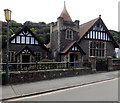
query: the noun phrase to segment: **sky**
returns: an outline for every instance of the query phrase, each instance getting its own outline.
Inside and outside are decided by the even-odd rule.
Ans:
[[[12,12],[12,16],[11,18],[19,23],[24,23],[25,21],[40,22],[45,22],[47,23],[56,22],[62,11],[64,6],[64,1],[66,2],[66,7],[73,21],[78,20],[80,21],[80,24],[87,22],[100,16],[101,14],[101,17],[104,22],[109,30],[114,30],[118,31],[118,4],[119,0],[5,0],[1,0],[0,5],[0,20],[5,21],[4,14],[4,9],[10,9]]]

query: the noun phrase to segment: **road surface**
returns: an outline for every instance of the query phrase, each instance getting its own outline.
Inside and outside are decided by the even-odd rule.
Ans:
[[[118,101],[118,78],[113,78],[115,79],[103,81],[90,84],[79,86],[71,88],[61,90],[48,93],[36,95],[22,98],[14,99],[11,101]]]

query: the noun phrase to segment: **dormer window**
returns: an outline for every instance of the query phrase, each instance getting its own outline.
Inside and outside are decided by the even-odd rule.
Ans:
[[[66,32],[66,39],[73,40],[73,31],[69,29],[67,29]]]

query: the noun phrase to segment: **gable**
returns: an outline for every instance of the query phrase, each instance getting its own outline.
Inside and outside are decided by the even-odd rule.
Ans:
[[[107,31],[106,30],[103,24],[99,23],[97,23],[93,26],[92,27],[92,28],[88,31],[84,37],[85,38],[89,39],[100,40],[111,41],[111,37]]]
[[[95,22],[100,18],[95,18],[97,19],[94,19],[90,21],[89,21],[86,23],[80,25],[80,30],[79,33],[81,39],[92,26],[93,24],[94,26]]]
[[[22,54],[31,54],[30,50],[26,48],[26,50],[25,48],[22,52]]]
[[[16,56],[20,54],[30,54],[35,55],[29,47],[26,46],[24,47],[19,51],[16,53]]]
[[[74,41],[69,44],[68,45],[68,46],[64,48],[64,50],[59,53],[61,54],[65,54],[69,52],[79,52],[84,55],[85,55],[85,53],[78,44]]]
[[[115,45],[116,48],[119,47],[118,45],[112,36],[104,23],[101,18],[100,16],[99,18],[92,20],[82,25],[82,27],[80,26],[81,29],[79,29],[83,32],[79,32],[83,34],[82,35],[79,41],[78,41],[79,43],[82,39],[95,40],[110,41],[114,44],[112,45]]]
[[[36,38],[34,34],[26,27],[22,29],[18,34],[14,35],[10,41],[10,43],[15,44],[34,44],[38,45],[39,43],[39,42]]]
[[[75,45],[72,46],[69,51],[72,52],[80,52],[80,47],[79,46],[75,44]]]

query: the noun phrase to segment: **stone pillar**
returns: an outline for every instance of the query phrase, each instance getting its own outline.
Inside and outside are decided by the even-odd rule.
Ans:
[[[112,63],[113,65],[112,57],[111,56],[107,56],[107,61],[108,71],[114,70],[113,69]]]
[[[90,64],[91,62],[91,67],[93,72],[96,72],[96,57],[94,56],[90,56],[89,59]]]

